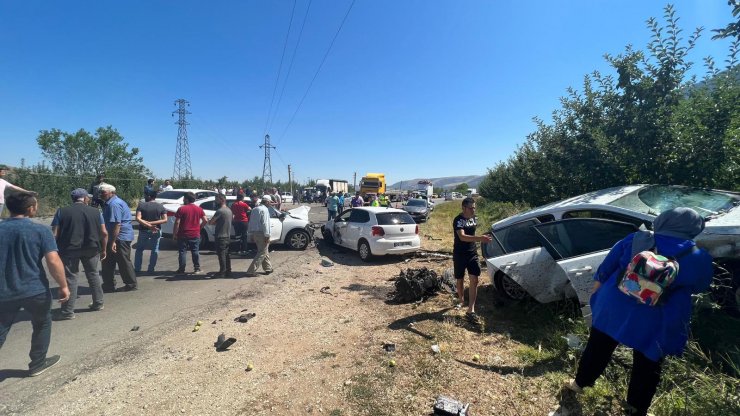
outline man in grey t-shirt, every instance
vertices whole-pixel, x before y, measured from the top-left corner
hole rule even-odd
[[[231,229],[233,214],[231,210],[226,204],[225,196],[220,194],[215,197],[216,202],[219,207],[212,218],[208,223],[215,226],[215,238],[217,255],[219,263],[219,272],[212,277],[230,277],[231,273],[231,267],[229,250]]]

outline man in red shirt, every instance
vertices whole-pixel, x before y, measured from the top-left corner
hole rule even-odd
[[[249,219],[249,215],[251,212],[251,208],[248,204],[244,202],[244,194],[240,192],[237,196],[237,200],[230,206],[233,216],[232,223],[234,228],[236,237],[240,239],[240,255],[247,255],[247,227]]]
[[[194,204],[195,200],[195,196],[193,192],[189,192],[184,195],[184,205],[179,208],[175,215],[176,219],[173,229],[173,236],[177,239],[179,256],[178,254],[179,267],[177,273],[181,274],[185,272],[186,260],[186,248],[191,251],[194,270],[194,274],[202,274],[200,269],[199,254],[200,236],[201,230],[207,223],[207,219],[202,208]]]

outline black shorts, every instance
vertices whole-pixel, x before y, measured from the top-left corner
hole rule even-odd
[[[481,272],[478,255],[477,252],[471,252],[467,253],[453,253],[454,275],[455,279],[463,279],[467,269],[469,276],[480,276]]]

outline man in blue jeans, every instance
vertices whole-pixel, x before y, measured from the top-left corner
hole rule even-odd
[[[145,196],[145,202],[138,205],[136,211],[136,220],[140,224],[134,260],[134,269],[137,274],[141,273],[142,267],[143,250],[151,250],[147,272],[153,273],[158,259],[159,245],[162,233],[159,226],[167,221],[166,211],[162,204],[155,202],[157,195],[157,191],[151,190]]]
[[[179,207],[175,216],[176,218],[173,228],[173,237],[178,241],[178,262],[179,266],[177,272],[179,274],[185,273],[186,261],[186,249],[191,251],[194,270],[194,274],[198,275],[203,274],[200,268],[199,255],[200,237],[202,228],[204,228],[208,221],[204,211],[200,206],[194,204],[195,200],[195,195],[191,192],[187,192],[184,196],[184,205]]]
[[[60,355],[47,357],[51,336],[51,295],[48,281],[41,259],[46,259],[47,265],[52,276],[59,286],[59,302],[66,302],[69,298],[69,291],[65,277],[63,264],[57,251],[57,246],[53,236],[47,227],[31,221],[38,209],[38,203],[33,193],[19,192],[8,196],[6,203],[11,215],[9,219],[0,223],[0,271],[0,320],[0,348],[2,348],[11,326],[21,308],[30,313],[33,329],[30,354],[29,376],[37,376],[60,361]]]
[[[100,196],[105,203],[103,215],[109,237],[106,257],[102,262],[103,291],[107,293],[118,291],[126,292],[137,290],[137,280],[130,257],[131,245],[134,235],[131,222],[132,216],[128,204],[116,195],[116,188],[112,185],[105,183],[100,185]],[[117,265],[124,286],[116,291],[115,287],[115,269]]]

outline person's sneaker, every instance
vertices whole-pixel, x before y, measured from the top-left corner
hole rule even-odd
[[[89,310],[94,311],[100,311],[104,309],[104,305],[103,304],[99,304],[91,303],[88,306]]]
[[[73,314],[67,314],[57,313],[52,316],[52,320],[55,321],[59,321],[72,320],[76,318],[76,316],[73,312]]]
[[[183,268],[179,268],[178,270],[177,268],[176,274],[183,274],[185,273],[185,269]]]
[[[135,286],[129,285],[124,285],[124,286],[116,290],[116,292],[126,292],[135,291],[139,289]]]
[[[108,287],[104,287],[103,289],[102,287],[103,293],[115,293],[116,291],[115,287],[112,288]]]
[[[269,274],[273,273],[273,270],[267,270],[269,271],[264,271],[265,276],[266,275],[270,275]]]
[[[59,355],[55,355],[50,357],[47,357],[42,365],[34,369],[29,369],[29,377],[33,377],[37,376],[41,374],[58,363],[61,357]]]
[[[575,379],[569,379],[564,382],[563,387],[571,391],[579,394],[583,392],[583,388],[582,388],[576,383]]]
[[[196,275],[203,275],[204,273],[199,269],[194,269],[194,270],[193,274]]]

